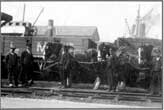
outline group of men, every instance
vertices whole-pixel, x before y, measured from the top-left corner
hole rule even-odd
[[[126,52],[117,50],[118,51],[113,51],[113,49],[110,53],[110,55],[107,59],[107,63],[108,62],[106,67],[107,79],[109,87],[109,91],[118,91],[118,88],[121,87],[125,87],[126,79],[127,78],[126,76],[129,68],[132,68],[137,71],[139,75],[139,71],[145,70],[141,68],[143,67],[136,67],[132,65],[129,61],[128,54]],[[162,60],[161,53],[159,49],[160,48],[153,48],[152,52],[151,53],[151,60],[148,62],[150,63],[149,66],[150,73],[148,74],[151,76],[149,89],[151,94],[161,94],[162,88],[162,78],[161,80],[162,74]],[[134,73],[129,73],[132,74]],[[146,62],[145,63],[146,65]]]
[[[124,88],[126,84],[128,75],[130,75],[126,72],[130,72],[128,70],[130,69],[138,72],[137,74],[146,70],[146,71],[149,70],[151,78],[150,81],[149,89],[151,94],[161,94],[162,88],[162,78],[161,80],[162,74],[162,60],[161,53],[159,49],[154,47],[152,51],[151,52],[151,60],[149,61],[150,65],[148,69],[144,69],[144,67],[136,66],[132,64],[131,63],[131,56],[127,53],[121,49],[110,49],[109,56],[106,60],[107,60],[107,65],[105,71],[107,76],[107,80],[109,87],[109,91],[118,91],[119,88]],[[71,87],[72,81],[72,74],[74,70],[74,58],[72,52],[73,54],[73,48],[67,47],[65,47],[64,50],[60,63],[62,64],[62,83],[64,86],[65,87]],[[157,54],[153,55],[154,53],[152,52],[156,51],[155,53]],[[134,73],[129,73],[132,74]],[[146,62],[145,63],[146,65]]]
[[[8,73],[8,79],[9,87],[15,87],[30,86],[32,83],[33,85],[33,56],[31,52],[31,46],[32,45],[28,44],[27,43],[26,48],[21,54],[21,57],[19,58],[15,51],[16,47],[14,45],[10,45],[10,50],[5,59],[7,67]]]
[[[18,56],[15,52],[16,47],[12,46],[10,47],[10,51],[7,55],[6,58],[6,62],[8,69],[8,73],[9,87],[17,86],[21,87],[22,86],[28,86],[32,84],[33,82],[33,56],[31,52],[31,45],[28,44],[26,47],[26,50],[21,53],[20,61],[20,65]],[[109,87],[109,91],[117,91],[119,85],[124,85],[126,81],[125,82],[126,77],[126,73],[125,69],[133,67],[134,69],[133,65],[126,65],[129,60],[129,55],[123,52],[118,50],[110,49],[110,54],[108,58],[107,59],[107,65],[105,70],[107,74],[107,79]],[[74,58],[73,54],[74,48],[69,46],[64,46],[62,56],[60,60],[61,67],[61,76],[62,84],[66,87],[71,87],[72,81],[72,75],[74,68],[76,60]],[[149,69],[152,71],[150,71],[151,77],[150,87],[151,95],[155,93],[160,94],[162,89],[162,78],[161,80],[162,72],[162,59],[160,55],[159,49],[154,49],[154,51],[152,51],[151,66]],[[157,50],[156,54],[152,53]],[[137,67],[136,70],[138,69]]]

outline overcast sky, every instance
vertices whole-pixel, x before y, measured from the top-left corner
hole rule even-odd
[[[159,13],[160,14],[160,18],[159,23],[154,25],[151,29],[149,33],[151,37],[161,38],[162,32],[162,26],[161,22],[162,18],[161,11],[162,11],[161,7],[162,3],[160,2],[117,2],[79,2],[65,2],[67,1],[59,2],[45,2],[41,1],[39,2],[2,2],[1,5],[2,5],[1,10],[13,16],[13,21],[18,21],[22,20],[24,3],[26,4],[26,6],[25,21],[29,21],[33,23],[38,15],[42,8],[44,8],[44,10],[36,24],[37,25],[47,25],[49,19],[53,19],[54,21],[54,25],[63,26],[97,26],[100,37],[100,41],[105,41],[112,42],[119,37],[124,36],[122,35],[127,35],[128,31],[127,25],[125,23],[125,18],[127,18],[129,26],[131,27],[135,22],[137,14],[138,6],[140,3],[141,12],[141,16],[143,16],[149,12],[154,6],[156,10],[155,13]]]

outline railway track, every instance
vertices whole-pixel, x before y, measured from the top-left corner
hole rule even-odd
[[[52,96],[69,97],[76,97],[80,98],[95,99],[112,100],[116,102],[121,101],[131,101],[154,102],[162,102],[162,96],[152,95],[145,93],[137,93],[119,92],[110,92],[99,90],[81,89],[75,89],[71,88],[67,89],[53,88],[47,88],[35,87],[32,87],[28,88],[1,88],[1,95],[16,95],[14,94],[21,95],[38,96],[47,96],[51,97]]]

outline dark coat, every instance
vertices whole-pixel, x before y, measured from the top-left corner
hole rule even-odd
[[[28,64],[26,65],[30,64],[29,65],[33,64],[33,55],[32,54],[27,52],[28,51],[23,51],[21,55],[21,64]]]
[[[152,59],[151,54],[153,47],[152,45],[147,45],[149,46],[143,46],[143,51],[141,55],[143,59],[144,59],[148,62],[150,62]]]
[[[6,60],[6,64],[9,66],[7,67],[17,66],[18,62],[18,57],[16,53],[12,54],[10,52],[8,55],[7,53]]]
[[[153,57],[152,60],[152,71],[161,71],[162,67],[161,69],[162,65],[162,61],[160,56],[158,61],[157,58],[158,57]]]
[[[162,89],[162,61],[161,57],[158,61],[157,58],[158,57],[153,57],[152,61],[152,65],[151,76],[152,76],[151,80],[150,89],[152,93],[160,93]]]
[[[105,70],[105,72],[107,76],[107,81],[109,86],[109,90],[113,90],[116,89],[117,84],[118,80],[117,81],[118,77],[118,69],[117,71],[118,67],[118,62],[119,64],[118,60],[118,56],[117,58],[114,54],[113,56],[107,59],[107,64]]]
[[[70,69],[71,69],[72,65],[71,66],[72,62],[73,57],[69,54],[71,53],[64,53],[62,56],[61,60],[60,61],[60,62],[63,66],[65,70]]]

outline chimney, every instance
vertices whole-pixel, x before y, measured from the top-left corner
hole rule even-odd
[[[56,33],[53,33],[53,27],[54,29],[53,24],[53,20],[50,19],[48,22],[48,37],[52,38],[54,36],[52,35]]]

